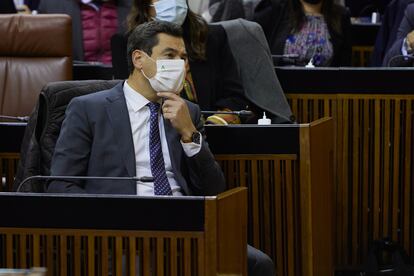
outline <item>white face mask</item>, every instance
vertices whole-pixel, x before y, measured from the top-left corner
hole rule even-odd
[[[151,86],[155,91],[160,92],[171,92],[176,94],[180,93],[183,87],[185,74],[185,64],[184,60],[180,59],[172,59],[158,60],[154,61],[149,55],[148,58],[155,62],[157,67],[156,74],[151,78],[147,77],[147,76],[141,68],[141,71],[145,78],[147,78]]]
[[[151,5],[156,9],[156,14],[155,19],[159,21],[166,21],[170,22],[175,23],[181,26],[184,22],[186,18],[188,10],[188,6],[187,5],[186,0],[160,0]]]

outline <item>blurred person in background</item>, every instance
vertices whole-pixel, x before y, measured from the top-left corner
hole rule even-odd
[[[409,4],[405,10],[404,16],[399,27],[396,39],[388,51],[384,58],[383,65],[384,66],[400,67],[413,66],[414,62],[414,23],[414,3]]]
[[[92,62],[97,62],[107,64],[111,64],[112,60],[110,39],[117,32],[122,33],[126,31],[126,18],[130,8],[131,0],[41,0],[38,9],[38,13],[61,13],[70,15],[72,18],[73,48],[73,54],[74,60]]]
[[[334,0],[262,0],[256,8],[253,20],[259,23],[262,27],[269,43],[272,54],[281,56],[284,55],[295,57],[293,64],[301,66],[309,64],[316,66],[350,66],[352,53],[350,32],[351,26],[350,16],[344,7],[335,3]]]

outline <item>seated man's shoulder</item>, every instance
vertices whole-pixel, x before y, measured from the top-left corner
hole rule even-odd
[[[111,89],[107,90],[104,90],[87,94],[73,98],[71,102],[72,104],[83,103],[81,104],[85,104],[89,107],[94,106],[100,107],[98,106],[103,106],[103,104],[108,103],[109,99],[113,98],[113,94],[111,93]]]

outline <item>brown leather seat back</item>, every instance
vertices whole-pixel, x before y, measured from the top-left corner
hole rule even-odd
[[[33,109],[43,86],[50,82],[72,79],[72,41],[71,18],[66,15],[23,15],[9,14],[0,16],[0,115],[21,116],[29,115]]]

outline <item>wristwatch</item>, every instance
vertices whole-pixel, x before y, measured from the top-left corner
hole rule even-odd
[[[201,141],[201,133],[197,131],[195,132],[193,132],[191,138],[191,142],[195,143],[196,144],[200,145]]]

